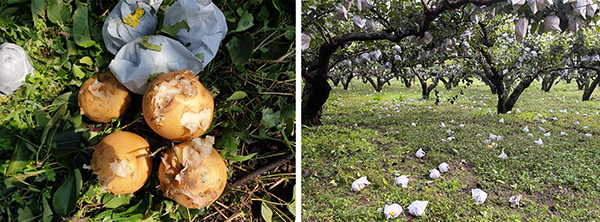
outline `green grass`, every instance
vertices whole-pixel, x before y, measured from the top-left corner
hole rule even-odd
[[[451,104],[447,99],[460,94],[458,89],[446,90],[439,86],[441,104],[434,105],[435,98],[421,101],[420,87],[416,85],[409,89],[399,82],[393,82],[380,93],[375,93],[370,86],[354,82],[352,90],[334,89],[324,109],[322,120],[325,125],[318,127],[304,127],[302,131],[302,221],[365,221],[384,220],[383,207],[398,202],[406,211],[399,217],[399,221],[419,220],[436,221],[598,221],[600,217],[600,165],[600,131],[598,109],[600,101],[593,97],[589,102],[580,102],[582,91],[577,90],[575,84],[557,84],[548,94],[539,90],[540,84],[536,82],[524,92],[511,114],[495,115],[496,95],[490,94],[488,88],[479,82],[462,90],[464,94],[459,96],[455,104]],[[424,217],[416,218],[408,215],[406,208],[414,200],[429,200]],[[450,170],[437,179],[428,179],[428,171],[443,162],[450,164]],[[372,184],[359,192],[353,192],[350,187],[353,181],[365,175]],[[477,206],[471,196],[471,189],[477,188],[489,193],[486,202]],[[394,177],[407,174],[411,180],[406,188],[395,185]],[[489,134],[502,135],[496,146],[489,147],[484,141],[489,138]],[[510,207],[509,196],[524,194],[519,207]],[[532,120],[538,113],[548,121],[544,124]],[[415,157],[415,153],[421,147],[427,154],[421,159]],[[527,125],[534,137],[528,137],[522,130]],[[540,126],[551,133],[550,138],[543,136]],[[502,160],[497,157],[504,150],[509,158]],[[541,147],[533,142],[541,137],[544,143]],[[457,140],[441,141],[451,136]],[[554,122],[549,120],[555,116],[559,119]],[[559,136],[560,132],[566,132],[567,136]],[[504,125],[498,121],[504,117]],[[567,113],[557,112],[566,109]],[[592,137],[585,137],[588,132]],[[575,126],[577,120],[581,125]]]

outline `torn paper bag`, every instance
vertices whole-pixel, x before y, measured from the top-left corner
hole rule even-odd
[[[148,77],[157,73],[167,73],[187,69],[196,74],[203,70],[202,62],[197,58],[186,48],[179,42],[173,39],[163,36],[145,36],[136,39],[122,47],[110,64],[109,67],[117,79],[131,91],[137,94],[144,94],[148,83]]]
[[[364,188],[367,185],[371,184],[367,179],[367,177],[365,176],[362,177],[354,181],[351,186],[353,191],[357,192]]]
[[[384,214],[386,215],[386,219],[392,218],[396,218],[403,213],[403,210],[401,206],[395,203],[393,204],[384,206]]]
[[[118,52],[120,48],[129,42],[139,37],[156,33],[158,23],[157,16],[157,12],[163,0],[130,0],[126,2],[121,0],[110,13],[104,22],[102,32],[105,45],[109,52],[114,55]]]
[[[484,203],[487,197],[487,193],[479,189],[472,189],[472,198],[476,200],[475,204],[480,204]]]
[[[407,176],[401,175],[403,176],[396,177],[395,180],[397,185],[401,185],[403,188],[407,188],[407,183],[409,182],[409,178],[405,177]]]
[[[3,43],[0,47],[0,92],[6,95],[10,94],[16,90],[20,87],[27,76],[32,74],[34,70],[33,66],[27,53],[23,48],[15,44],[11,43]]]
[[[175,37],[178,40],[190,50],[194,56],[201,60],[204,67],[214,58],[218,50],[220,43],[225,37],[227,33],[227,23],[224,15],[218,7],[209,0],[178,0],[165,11],[163,30],[170,28],[181,28]]]
[[[425,210],[428,203],[428,201],[413,201],[408,207],[409,213],[415,216],[421,216],[423,215]]]

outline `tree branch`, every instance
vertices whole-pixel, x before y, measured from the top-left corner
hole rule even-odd
[[[276,168],[282,165],[292,159],[295,156],[292,154],[287,154],[287,155],[275,162],[273,162],[265,166],[260,168],[245,176],[232,183],[231,187],[233,188],[238,187],[244,184],[250,180],[266,172]]]
[[[367,50],[366,50],[351,54],[338,59],[331,64],[329,68],[330,69],[331,69],[337,65],[337,64],[345,59],[353,57],[361,54],[364,53],[368,52],[373,51],[373,49],[369,49]]]

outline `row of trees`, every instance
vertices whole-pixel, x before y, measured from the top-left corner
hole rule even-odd
[[[370,82],[377,91],[392,78],[400,78],[408,87],[415,79],[421,83],[424,99],[442,81],[447,88],[457,86],[461,82],[470,83],[475,78],[482,80],[498,98],[497,113],[505,113],[511,110],[521,94],[536,79],[542,80],[543,90],[548,91],[559,77],[569,82],[574,78],[583,91],[583,100],[588,100],[600,80],[600,64],[597,35],[600,30],[597,19],[597,7],[596,2],[560,0],[553,2],[546,0],[525,1],[475,0],[406,1],[402,0],[376,1],[371,8],[361,0],[361,10],[350,5],[348,14],[373,21],[382,28],[365,32],[352,26],[351,22],[334,19],[333,14],[349,4],[345,1],[303,1],[302,32],[314,36],[310,45],[303,51],[302,74],[304,82],[302,114],[303,124],[319,125],[320,112],[328,97],[331,89],[328,79],[335,84],[342,83],[346,89],[351,79],[360,77],[365,82]],[[377,60],[373,55],[367,61],[365,53],[370,55],[379,50],[381,54]]]

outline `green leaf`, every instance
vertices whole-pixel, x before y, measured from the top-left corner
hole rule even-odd
[[[45,17],[45,13],[46,1],[44,0],[33,0],[31,3],[31,8],[32,20],[34,21],[34,25],[37,26],[40,24],[43,24],[43,20],[40,18],[44,18]]]
[[[251,57],[253,53],[254,45],[254,41],[251,35],[245,35],[239,38],[234,36],[226,45],[226,47],[231,57],[232,62],[236,65],[241,65],[247,62]]]
[[[120,206],[129,204],[130,202],[130,200],[133,195],[134,194],[128,194],[124,195],[118,195],[108,201],[104,206],[106,208],[116,208]]]
[[[53,213],[51,208],[48,202],[47,198],[43,197],[42,201],[43,205],[43,214],[42,216],[43,222],[48,222],[52,221],[53,217]]]
[[[82,58],[79,61],[80,63],[88,65],[90,67],[94,66],[93,65],[93,62],[91,58],[88,56],[86,56]]]
[[[198,53],[200,54],[196,54],[195,57],[198,58],[198,59],[203,61],[205,58],[205,57],[204,53]]]
[[[148,77],[147,82],[150,82],[160,76],[166,74],[163,72],[159,72],[152,74]]]
[[[246,11],[241,17],[239,21],[238,20],[237,28],[233,31],[236,32],[240,32],[248,29],[254,25],[253,20],[254,22],[254,18],[252,14]]]
[[[28,160],[31,153],[28,149],[25,149],[24,144],[25,142],[20,139],[17,142],[14,150],[10,160],[10,163],[7,169],[6,175],[13,175],[17,173],[22,171],[27,165]]]
[[[233,93],[227,100],[228,101],[233,100],[237,100],[242,99],[246,97],[247,97],[247,93],[246,93],[242,91],[237,91]]]
[[[150,43],[146,41],[142,41],[141,44],[144,49],[146,49],[160,52],[161,50],[161,46],[153,44]]]
[[[272,219],[273,213],[270,207],[263,201],[261,205],[261,215],[263,219],[267,222],[272,222]]]
[[[177,35],[181,29],[186,29],[187,33],[188,32],[190,31],[190,27],[186,21],[184,20],[181,21],[176,23],[172,26],[168,25],[169,24],[164,24],[163,28],[161,29],[161,33],[162,32],[173,37],[177,37]]]
[[[222,147],[223,149],[221,152],[221,156],[224,157],[237,156],[237,152],[239,143],[239,140],[235,139],[231,134],[228,134],[224,135],[221,142],[220,142],[218,147]]]
[[[18,210],[18,216],[17,220],[20,221],[33,221],[35,218],[32,211],[31,210],[28,206],[23,207],[25,208],[19,209]]]
[[[65,24],[66,22],[69,18],[72,10],[70,5],[64,3],[63,0],[50,0],[48,4],[47,13],[48,18],[52,23],[57,24]]]
[[[240,162],[248,160],[252,158],[258,154],[259,153],[252,153],[252,154],[245,156],[237,156],[226,158],[231,162]]]
[[[41,128],[45,127],[50,120],[50,118],[47,113],[41,110],[38,109],[34,111],[34,114],[36,122],[36,126],[37,128]]]
[[[58,216],[65,216],[69,213],[75,209],[78,198],[78,192],[77,188],[76,179],[73,175],[67,179],[62,184],[55,193],[53,197],[53,206],[55,211]]]
[[[73,18],[73,32],[72,34],[76,44],[82,47],[86,48],[94,45],[96,43],[91,39],[90,35],[88,21],[88,4],[76,1],[77,8],[74,13]]]
[[[296,192],[296,185],[294,185],[293,190],[293,194],[292,199],[288,205],[287,206],[288,209],[292,215],[296,216],[296,204],[295,200]]]
[[[77,79],[81,79],[85,77],[85,71],[84,73],[78,65],[73,65],[72,70],[73,74]]]
[[[274,113],[272,109],[268,108],[262,111],[263,115],[261,120],[261,124],[265,126],[266,128],[270,128],[275,126],[279,124],[281,121],[280,115],[280,111],[275,112]]]

